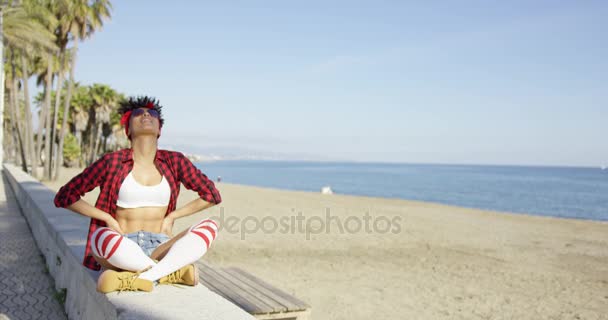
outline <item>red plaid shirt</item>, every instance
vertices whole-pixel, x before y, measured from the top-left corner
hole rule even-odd
[[[100,192],[95,207],[109,214],[115,218],[119,190],[122,183],[133,167],[132,149],[125,149],[106,154],[78,175],[73,178],[59,190],[55,197],[54,202],[57,207],[67,207],[79,200],[84,194],[99,186]],[[201,199],[211,203],[217,204],[221,202],[221,196],[212,182],[181,153],[164,150],[157,150],[154,162],[156,166],[169,183],[171,191],[170,199],[166,214],[174,212],[180,189],[180,183],[184,185],[188,190],[192,190],[198,193]],[[83,263],[85,267],[99,271],[100,267],[92,255],[91,246],[91,236],[96,229],[107,225],[102,220],[91,219]]]

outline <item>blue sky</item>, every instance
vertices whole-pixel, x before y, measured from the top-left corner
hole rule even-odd
[[[99,33],[80,46],[76,78],[83,83],[103,82],[126,94],[150,94],[162,100],[166,121],[160,145],[199,150],[232,150],[297,159],[443,163],[566,165],[600,166],[608,164],[608,39],[608,3],[600,1],[192,1],[170,2],[142,1],[114,1],[113,17]]]

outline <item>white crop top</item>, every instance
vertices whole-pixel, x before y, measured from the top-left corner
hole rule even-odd
[[[124,208],[155,207],[163,207],[168,206],[170,200],[171,190],[169,184],[163,175],[160,184],[153,186],[147,186],[139,184],[134,178],[131,171],[123,182],[119,190],[117,206]]]

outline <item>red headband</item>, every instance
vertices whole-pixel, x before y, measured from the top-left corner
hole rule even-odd
[[[121,125],[125,126],[125,132],[128,138],[129,134],[129,122],[132,111],[126,111],[121,118],[121,122],[120,120]],[[148,102],[144,107],[150,109],[154,108],[154,104],[152,102]]]

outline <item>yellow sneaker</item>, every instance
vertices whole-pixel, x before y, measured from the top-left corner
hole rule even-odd
[[[182,284],[191,286],[195,286],[199,283],[198,270],[194,264],[190,264],[166,276],[159,279],[158,282],[160,284]]]
[[[143,279],[138,279],[140,272],[133,272],[125,271],[119,272],[112,270],[106,270],[99,276],[97,284],[97,292],[106,293],[117,291],[121,292],[124,291],[142,291],[151,292],[153,289],[153,282]]]

